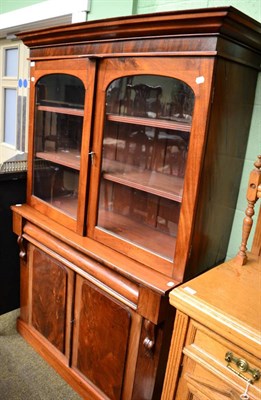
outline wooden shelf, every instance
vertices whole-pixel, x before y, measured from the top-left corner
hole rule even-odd
[[[176,242],[176,238],[165,233],[140,223],[132,219],[110,211],[103,210],[99,210],[98,227],[103,229],[120,237],[123,239],[136,244],[145,249],[153,249],[153,253],[157,254],[169,260],[173,260],[174,251]]]
[[[73,218],[76,219],[77,215],[78,199],[78,197],[74,197],[69,195],[70,196],[55,196],[51,203],[51,201],[46,201],[47,203]]]
[[[44,111],[61,114],[70,115],[81,116],[82,118],[84,114],[84,110],[83,109],[64,107],[55,106],[43,105],[38,105],[37,108],[38,111]]]
[[[104,160],[103,165],[104,170],[103,173],[103,178],[107,180],[156,195],[167,199],[179,202],[182,202],[183,187],[184,179],[179,177],[148,170],[143,170],[137,167],[110,160]]]
[[[125,116],[114,114],[107,114],[107,119],[108,121],[119,122],[127,124],[131,124],[144,126],[148,126],[158,128],[173,130],[177,131],[190,132],[191,128],[191,124],[189,123],[180,122],[173,119],[174,120],[147,118],[131,116]]]
[[[41,152],[37,152],[35,156],[44,160],[53,162],[60,165],[77,170],[80,170],[80,155],[79,151],[75,150],[64,151],[60,150],[56,152],[51,151]]]

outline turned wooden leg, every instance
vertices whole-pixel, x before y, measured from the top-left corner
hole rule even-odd
[[[239,251],[235,259],[239,265],[244,265],[247,260],[247,253],[246,255],[247,247],[247,243],[251,230],[253,224],[254,206],[256,202],[261,196],[261,155],[259,155],[257,161],[254,163],[255,169],[251,171],[249,179],[247,194],[247,198],[248,204],[245,214],[246,215],[243,221],[242,236],[242,241],[240,246]]]

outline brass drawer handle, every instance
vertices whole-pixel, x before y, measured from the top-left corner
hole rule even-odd
[[[260,372],[258,369],[252,368],[249,365],[247,361],[241,358],[234,357],[232,352],[227,352],[225,356],[225,360],[228,362],[227,367],[228,368],[246,381],[251,383],[252,385],[254,381],[255,381],[259,380],[260,376]],[[252,375],[252,379],[249,379],[242,374],[243,371]],[[231,363],[235,363],[239,371],[235,370],[230,364]]]

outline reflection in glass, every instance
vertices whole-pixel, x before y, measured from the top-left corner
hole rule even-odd
[[[113,81],[107,90],[106,105],[106,113],[103,137],[103,153],[98,218],[98,226],[103,229],[128,241],[168,259],[173,259],[173,250],[176,236],[183,191],[183,185],[194,103],[194,94],[190,87],[183,82],[172,78],[150,75],[126,77]]]
[[[137,116],[151,118],[157,118],[187,122],[191,122],[194,102],[194,95],[190,87],[183,82],[172,78],[154,76],[149,75],[127,77],[115,80],[109,87],[107,91],[107,113],[115,113],[121,115]]]
[[[40,79],[36,86],[35,119],[35,136],[34,151],[35,155],[34,164],[34,181],[33,194],[69,215],[76,218],[77,208],[81,142],[82,136],[83,113],[85,90],[82,82],[76,77],[64,74],[50,74]]]

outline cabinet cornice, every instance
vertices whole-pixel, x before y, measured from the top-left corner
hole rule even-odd
[[[259,34],[261,30],[259,23],[249,17],[246,19],[240,11],[236,10],[232,7],[216,7],[218,8],[201,9],[142,15],[129,16],[120,18],[112,18],[104,20],[90,21],[76,24],[50,28],[21,33],[17,35],[28,47],[33,48],[41,46],[62,44],[66,43],[67,45],[71,43],[96,41],[98,42],[106,40],[113,41],[126,38],[130,39],[132,38],[173,35],[173,37],[182,35],[186,36],[208,34],[224,35],[233,39],[241,42],[259,51],[261,47]]]

